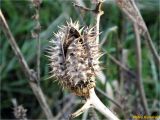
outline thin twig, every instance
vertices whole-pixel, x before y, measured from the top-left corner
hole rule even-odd
[[[35,95],[40,104],[41,107],[47,118],[48,119],[53,119],[53,116],[46,101],[45,97],[40,87],[36,84],[37,78],[37,76],[36,76],[34,71],[30,69],[23,56],[17,44],[15,39],[12,34],[6,21],[3,15],[1,9],[0,11],[0,23],[2,27],[3,32],[4,32],[16,56],[19,61],[20,64],[25,74],[28,79],[29,84],[33,91],[33,92]]]
[[[142,73],[141,68],[142,70],[142,65],[141,50],[141,42],[139,33],[138,28],[138,27],[135,23],[134,25],[134,29],[136,40],[136,55],[137,65],[137,69],[136,67],[137,71],[136,70],[137,74],[137,81],[140,95],[142,103],[144,110],[147,115],[150,115],[147,102],[145,95],[143,83],[142,78]]]
[[[83,6],[81,6],[77,4],[73,3],[74,6],[77,7],[82,10],[87,11],[85,12],[91,11],[96,15],[95,19],[96,23],[96,33],[99,34],[99,32],[100,20],[101,14],[102,16],[104,12],[101,10],[101,6],[103,2],[103,0],[98,0],[97,4],[95,9],[91,9]],[[96,43],[99,44],[99,35],[96,37]]]
[[[104,13],[101,9],[102,4],[102,0],[99,0],[98,4],[97,5],[95,10],[94,11],[95,15],[96,13],[96,33],[99,34],[99,33],[100,19],[101,15],[105,14]],[[96,41],[98,45],[99,43],[99,35],[96,37]]]
[[[150,49],[155,59],[155,60],[158,64],[159,66],[160,64],[160,55],[159,57],[157,50],[156,52],[156,48],[155,48],[149,33],[146,25],[141,15],[139,10],[136,5],[134,0],[116,0],[116,1],[118,5],[122,10],[129,18],[132,22],[138,25],[138,31],[141,32],[141,33],[147,41],[148,45],[149,45],[149,49]]]
[[[85,27],[86,24],[83,19],[84,19],[80,13],[80,10],[82,10],[86,12],[91,11],[95,11],[91,9],[86,7],[85,6],[84,4],[82,5],[79,4],[79,0],[76,0],[76,1],[72,3],[77,13],[79,13],[78,16],[79,14],[80,21]]]
[[[79,9],[78,9],[75,7],[74,7],[76,12],[79,17],[80,21],[80,24],[81,22],[84,27],[86,25],[84,21],[84,19],[80,13]]]
[[[73,4],[77,14],[79,16],[80,22],[80,24],[81,22],[83,26],[86,26],[86,24],[84,20],[84,18],[81,13],[80,9],[76,6],[75,7],[75,3],[76,3],[76,5],[84,6],[85,8],[85,5],[83,1],[84,0],[77,0],[73,1],[76,2],[74,3]]]
[[[160,55],[159,57],[157,50],[156,52],[156,48],[155,48],[150,35],[146,25],[144,21],[138,8],[137,7],[137,6],[134,0],[130,0],[131,3],[134,8],[137,12],[141,20],[143,25],[144,25],[144,31],[145,29],[144,34],[145,35],[143,35],[145,39],[146,39],[150,49],[155,59],[160,66]]]
[[[104,31],[105,35],[99,44],[100,48],[104,45],[107,39],[109,34],[112,33],[117,32],[117,28],[119,27],[115,26],[114,26],[110,28],[105,32]]]
[[[100,120],[98,115],[94,108],[91,108],[90,113],[92,115],[91,120]]]
[[[67,113],[70,108],[72,108],[72,106],[75,100],[75,96],[70,96],[70,98],[67,104],[66,102],[65,105],[59,113],[55,116],[55,120],[59,120],[62,119],[63,115]]]
[[[82,10],[87,11],[94,11],[91,9],[86,7],[73,3],[73,6],[77,7]]]
[[[148,31],[146,31],[144,37],[147,41],[149,48],[150,48],[153,55],[159,66],[160,66],[160,57],[157,52],[155,48],[150,35]]]
[[[87,118],[89,110],[87,110],[83,113],[82,120],[87,120]]]
[[[128,69],[130,68],[128,68],[119,61],[115,59],[117,58],[115,58],[105,50],[104,49],[105,52],[112,61],[119,66],[124,70],[134,77],[136,77],[136,76],[133,72]]]
[[[38,6],[37,10],[36,8],[36,13],[38,17],[36,21],[37,21],[37,26],[39,26],[39,29],[37,35],[37,39],[36,37],[37,41],[37,75],[38,83],[40,83],[40,59],[41,49],[40,51],[41,47],[40,36],[40,29],[39,16],[39,12],[40,6]]]
[[[122,109],[122,106],[116,101],[111,98],[99,88],[97,87],[96,86],[96,90],[103,95],[109,100],[113,103],[119,108]]]
[[[39,86],[40,84],[40,59],[41,49],[40,51],[41,47],[40,36],[41,27],[40,23],[39,18],[40,5],[42,1],[40,0],[32,0],[32,4],[35,9],[35,13],[32,17],[35,21],[35,25],[34,29],[32,33],[32,37],[34,37],[36,39],[37,45],[36,44],[37,56],[36,60],[37,66],[36,65],[37,69],[36,67],[37,71],[37,81]]]
[[[120,85],[120,89],[121,93],[124,93],[124,89],[125,87],[124,88],[125,84],[127,84],[127,80],[129,76],[130,75],[126,74],[126,71],[123,71],[121,67],[121,76]],[[127,63],[128,57],[127,59],[128,55],[128,51],[127,53],[128,50],[126,49],[122,49],[122,54],[121,63],[126,67],[127,67]]]

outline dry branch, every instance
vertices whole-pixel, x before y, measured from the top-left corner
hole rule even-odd
[[[99,93],[103,95],[109,100],[113,103],[119,108],[122,109],[122,107],[118,102],[114,100],[110,97],[104,92],[99,88],[97,86],[96,89]]]
[[[136,77],[136,76],[133,72],[128,69],[130,68],[128,68],[115,58],[105,50],[104,49],[105,52],[112,61],[119,66],[124,70],[131,75],[131,76]]]
[[[75,96],[70,96],[70,98],[68,102],[66,103],[65,104],[61,111],[55,116],[55,120],[59,120],[63,118],[61,117],[65,116],[63,115],[67,113],[70,108],[72,108],[72,106],[75,100]]]
[[[37,42],[37,47],[36,45],[37,49],[37,75],[38,83],[40,83],[40,62],[41,48],[40,36],[41,26],[39,21],[39,17],[40,3],[41,3],[40,0],[37,1],[39,2],[35,3],[34,2],[35,8],[35,14],[36,18],[35,16],[36,25],[34,29],[35,29],[35,31],[36,37],[35,35]]]
[[[83,10],[87,12],[89,11],[93,12],[96,16],[95,18],[96,24],[96,31],[98,35],[96,38],[96,41],[99,45],[99,32],[100,20],[101,14],[102,16],[104,12],[101,10],[101,6],[103,2],[103,0],[96,0],[98,1],[96,5],[96,8],[95,9],[91,9],[77,4],[73,3],[74,6],[79,8],[79,9]]]
[[[145,94],[142,81],[141,69],[142,65],[141,56],[141,44],[140,35],[144,36],[145,40],[146,39],[150,49],[155,59],[159,66],[160,64],[160,58],[153,44],[149,33],[146,25],[143,19],[139,10],[136,5],[134,0],[116,0],[116,1],[118,5],[121,9],[129,18],[133,23],[134,24],[134,28],[136,39],[136,50],[137,66],[137,74],[136,79],[137,77],[138,86],[142,103],[145,113],[149,115],[149,112],[146,97],[145,99]]]
[[[41,88],[37,85],[36,80],[37,82],[37,76],[36,76],[34,71],[30,69],[23,56],[17,44],[15,39],[12,34],[6,21],[1,10],[0,11],[0,23],[2,27],[2,30],[5,34],[12,48],[12,49],[16,56],[19,61],[20,64],[22,68],[25,73],[25,74],[28,79],[29,84],[32,89],[34,94],[39,102],[40,105],[48,120],[49,119],[53,119],[53,116],[49,107],[47,103],[44,95]]]
[[[138,28],[137,28],[141,35],[143,35],[145,39],[146,39],[149,46],[149,48],[151,51],[158,65],[160,65],[160,57],[157,52],[155,48],[149,33],[146,25],[142,17],[140,12],[135,3],[134,0],[116,0],[116,1],[118,5],[121,9],[128,17],[132,22],[138,26]]]
[[[96,30],[97,34],[99,34],[99,31],[100,21],[101,15],[105,14],[104,13],[101,9],[102,4],[102,0],[98,0],[100,1],[98,2],[95,10],[94,11],[95,15],[96,13]],[[99,35],[97,36],[96,41],[98,45],[99,43]]]
[[[141,44],[140,35],[139,33],[137,24],[134,24],[134,29],[136,40],[136,53],[137,67],[137,71],[136,69],[137,77],[136,75],[139,91],[142,103],[144,110],[147,115],[150,115],[147,102],[145,95],[143,83],[142,78],[142,73],[141,68],[142,70],[142,65],[141,50]]]

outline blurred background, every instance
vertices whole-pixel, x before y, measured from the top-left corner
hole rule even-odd
[[[100,41],[103,51],[109,52],[101,58],[103,68],[100,78],[97,78],[96,82],[97,86],[96,93],[106,106],[107,106],[112,110],[122,119],[132,118],[132,116],[140,114],[144,112],[141,104],[137,85],[135,82],[135,78],[119,67],[109,56],[110,55],[121,62],[134,73],[136,70],[136,65],[137,63],[135,51],[135,37],[132,24],[116,5],[114,0],[105,0],[102,6],[104,13],[101,17],[100,28],[101,33],[100,36]],[[58,119],[67,119],[67,116],[72,112],[78,109],[83,103],[83,99],[79,97],[76,97],[71,93],[66,90],[62,90],[60,85],[52,79],[46,79],[50,76],[49,73],[50,69],[48,65],[49,61],[45,56],[47,48],[49,44],[49,40],[53,37],[53,32],[58,32],[58,26],[66,24],[66,20],[73,19],[73,21],[78,20],[82,26],[83,25],[94,26],[95,20],[95,15],[90,12],[85,12],[78,9],[73,6],[72,2],[75,2],[81,5],[91,8],[96,6],[88,0],[43,0],[40,7],[40,16],[39,20],[41,27],[40,37],[41,45],[41,55],[40,59],[41,63],[40,67],[41,75],[40,85],[43,91],[54,116]],[[26,114],[28,119],[45,119],[45,116],[37,100],[32,91],[16,57],[9,43],[1,29],[0,30],[0,57],[1,55],[0,64],[0,72],[1,70],[0,79],[1,85],[0,89],[1,103],[0,102],[1,119],[15,119],[13,112],[14,104],[13,106],[13,101],[17,101],[18,105],[22,105],[27,110]],[[35,28],[36,22],[32,17],[35,13],[35,9],[32,2],[28,0],[0,0],[1,9],[18,44],[27,62],[32,69],[36,69],[36,39],[33,38],[33,29]],[[159,111],[160,109],[160,68],[156,64],[144,39],[142,39],[142,77],[149,109],[152,115],[160,115]],[[154,44],[157,51],[160,53],[160,34],[159,30],[160,24],[160,0],[136,0],[137,5],[145,21]],[[101,120],[105,117],[93,109],[91,109],[77,118],[77,120],[86,119]],[[116,105],[107,98],[107,96],[116,101],[121,106]]]

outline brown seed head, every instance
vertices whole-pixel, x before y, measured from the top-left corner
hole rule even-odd
[[[99,60],[98,62],[99,54],[98,46],[96,43],[96,37],[97,35],[93,28],[89,29],[88,27],[79,29],[79,25],[78,22],[73,23],[71,20],[66,26],[60,27],[59,33],[55,34],[55,38],[50,41],[51,45],[49,49],[49,53],[50,65],[52,69],[51,73],[56,77],[62,86],[70,90],[74,93],[79,96],[88,96],[89,94],[89,90],[94,87],[95,87],[95,72],[99,70]]]

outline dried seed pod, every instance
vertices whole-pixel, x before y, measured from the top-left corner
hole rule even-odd
[[[59,82],[63,87],[68,89],[72,91],[74,93],[79,96],[89,96],[89,90],[94,87],[95,87],[95,72],[99,70],[99,60],[98,62],[99,54],[98,46],[96,43],[96,37],[97,35],[93,28],[89,29],[88,27],[79,29],[79,25],[78,22],[73,23],[71,20],[66,26],[60,27],[59,33],[55,34],[55,38],[50,41],[51,45],[49,51],[49,55],[51,70],[52,68],[51,74],[53,74],[57,78]]]

